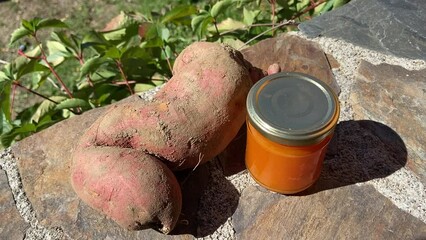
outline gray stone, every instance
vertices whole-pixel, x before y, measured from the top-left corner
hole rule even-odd
[[[426,166],[424,162],[426,159],[426,150],[425,146],[426,142],[426,82],[424,78],[426,75],[426,69],[415,71],[410,71],[399,66],[395,66],[386,64],[374,65],[363,60],[359,66],[358,71],[350,97],[350,101],[353,107],[355,119],[369,119],[381,122],[387,125],[400,135],[408,149],[408,167],[419,176],[422,182],[426,185]]]
[[[306,22],[299,25],[299,29],[309,37],[324,36],[334,38],[343,39],[354,44],[385,53],[408,58],[426,60],[426,5],[424,0],[353,0],[342,7]]]
[[[24,220],[20,215],[16,207],[11,190],[8,183],[7,177],[4,171],[0,169],[0,239],[24,239],[26,229],[29,228],[29,224],[24,221]]]
[[[288,196],[276,194],[255,186],[248,187],[243,191],[239,205],[233,217],[233,222],[236,233],[237,239],[396,239],[424,239],[426,235],[426,224],[399,209],[386,198],[380,194],[371,186],[360,187],[353,185],[320,192],[312,195]]]

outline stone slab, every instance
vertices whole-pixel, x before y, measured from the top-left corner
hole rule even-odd
[[[187,179],[182,191],[186,203],[183,207],[184,216],[178,224],[181,224],[178,231],[171,234],[181,234],[174,236],[166,236],[151,229],[139,231],[128,231],[119,227],[116,223],[92,209],[80,200],[73,190],[69,180],[70,158],[75,144],[83,132],[103,113],[104,108],[89,111],[80,116],[76,116],[55,125],[41,132],[19,142],[12,147],[12,151],[17,160],[24,189],[33,207],[40,224],[49,228],[61,228],[65,236],[70,236],[74,239],[164,239],[190,239],[193,232],[197,228],[196,223],[193,219],[197,213],[197,197],[201,196],[199,183],[206,183],[208,173],[204,167],[198,168],[196,172],[190,173],[191,177]],[[183,179],[187,178],[183,172],[179,177]],[[132,98],[125,101],[132,101],[137,98]],[[189,191],[196,194],[184,194]]]
[[[424,0],[402,0],[398,1],[382,0],[352,0],[347,4],[335,10],[312,19],[299,25],[299,29],[309,37],[316,37],[321,36],[342,39],[357,45],[370,49],[388,54],[414,59],[421,59],[426,60],[426,5]]]
[[[426,82],[424,78],[426,75],[426,69],[410,71],[399,66],[386,64],[374,65],[366,61],[362,61],[359,66],[357,74],[350,97],[350,101],[353,107],[354,115],[354,119],[369,119],[381,122],[387,125],[393,129],[400,135],[408,149],[408,167],[418,175],[425,186],[426,184],[426,133]]]
[[[248,187],[243,192],[240,199],[240,203],[233,217],[233,222],[236,233],[237,239],[393,239],[397,240],[408,239],[426,239],[426,224],[397,208],[386,198],[380,194],[371,186],[358,187],[354,185],[320,192],[313,195],[303,196],[287,196],[276,194],[255,186]]]
[[[275,38],[271,38],[263,40],[256,44],[248,48],[242,50],[245,59],[251,63],[255,67],[261,69],[266,72],[268,68],[271,64],[278,63],[282,71],[307,73],[325,82],[338,94],[340,93],[340,89],[331,70],[330,64],[325,54],[317,43],[292,35],[284,34]]]
[[[0,239],[24,239],[26,229],[30,227],[30,226],[20,215],[15,205],[11,189],[10,189],[7,177],[5,172],[0,169]]]
[[[340,65],[332,55],[326,55],[318,44],[300,37],[286,34],[284,34],[275,38],[265,39],[250,47],[242,50],[245,59],[251,63],[254,67],[266,72],[271,64],[278,63],[282,71],[295,72],[299,72],[311,75],[323,81],[327,84],[338,94],[340,89],[332,72],[331,68],[336,68]],[[229,176],[245,169],[244,159],[245,155],[246,133],[246,127],[244,124],[237,136],[219,156],[220,162],[225,175]]]

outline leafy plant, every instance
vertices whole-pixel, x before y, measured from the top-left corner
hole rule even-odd
[[[292,30],[300,22],[343,5],[349,0],[268,0],[221,0],[212,4],[207,1],[196,4],[187,4],[169,5],[163,14],[153,13],[144,15],[136,12],[123,12],[111,21],[103,31],[93,30],[83,33],[70,29],[66,23],[60,20],[35,18],[30,20],[22,20],[21,26],[12,33],[10,45],[18,47],[17,57],[4,66],[0,73],[0,134],[1,146],[5,147],[19,140],[67,118],[91,109],[107,105],[131,95],[165,83],[172,75],[172,68],[176,55],[189,43],[199,40],[225,42],[235,47],[240,48],[285,31]],[[26,107],[17,113],[13,106],[17,88],[42,99],[37,104]],[[42,40],[40,31],[50,30],[50,36]],[[47,92],[41,88],[50,89]]]

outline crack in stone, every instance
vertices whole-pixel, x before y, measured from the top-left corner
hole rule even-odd
[[[25,238],[26,240],[51,239],[60,239],[63,237],[63,233],[62,229],[58,228],[47,228],[41,224],[39,222],[29,199],[27,197],[24,191],[23,186],[17,164],[14,156],[10,148],[6,148],[0,155],[0,166],[6,173],[8,180],[9,186],[13,196],[15,203],[17,209],[19,213],[24,221],[30,224],[30,228],[26,229]]]

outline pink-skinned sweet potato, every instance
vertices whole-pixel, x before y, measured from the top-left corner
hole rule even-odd
[[[102,145],[139,149],[156,156],[165,161],[172,170],[191,168],[212,158],[221,152],[235,136],[245,120],[245,98],[251,86],[249,73],[241,55],[233,49],[219,44],[199,42],[189,46],[177,58],[174,69],[174,76],[156,95],[152,102],[145,101],[125,103],[114,106],[91,127],[97,129],[82,139],[83,146]]]
[[[218,155],[233,139],[246,119],[245,100],[252,83],[249,70],[240,53],[226,46],[215,43],[205,43],[199,42],[189,46],[179,55],[174,65],[173,76],[155,96],[153,101],[144,100],[120,103],[110,107],[89,129],[82,137],[74,153],[71,180],[76,193],[87,203],[110,217],[122,226],[131,229],[138,229],[142,226],[155,223],[163,225],[163,232],[168,233],[174,226],[178,218],[176,213],[180,212],[180,188],[172,174],[167,172],[167,167],[174,171],[194,167]],[[152,194],[152,186],[169,191]],[[114,189],[114,201],[110,201],[108,195]],[[161,162],[165,164],[149,164],[146,162]],[[134,214],[128,209],[136,209],[138,213]],[[126,194],[133,189],[131,198]],[[101,172],[105,178],[97,177]],[[141,213],[147,211],[146,215]]]
[[[179,185],[173,173],[159,160],[141,151],[130,149],[111,147],[89,147],[83,152],[78,152],[74,156],[71,178],[72,185],[79,197],[90,206],[100,211],[116,221],[121,227],[131,230],[138,230],[153,227],[165,233],[170,232],[174,227],[181,211],[182,199]]]

